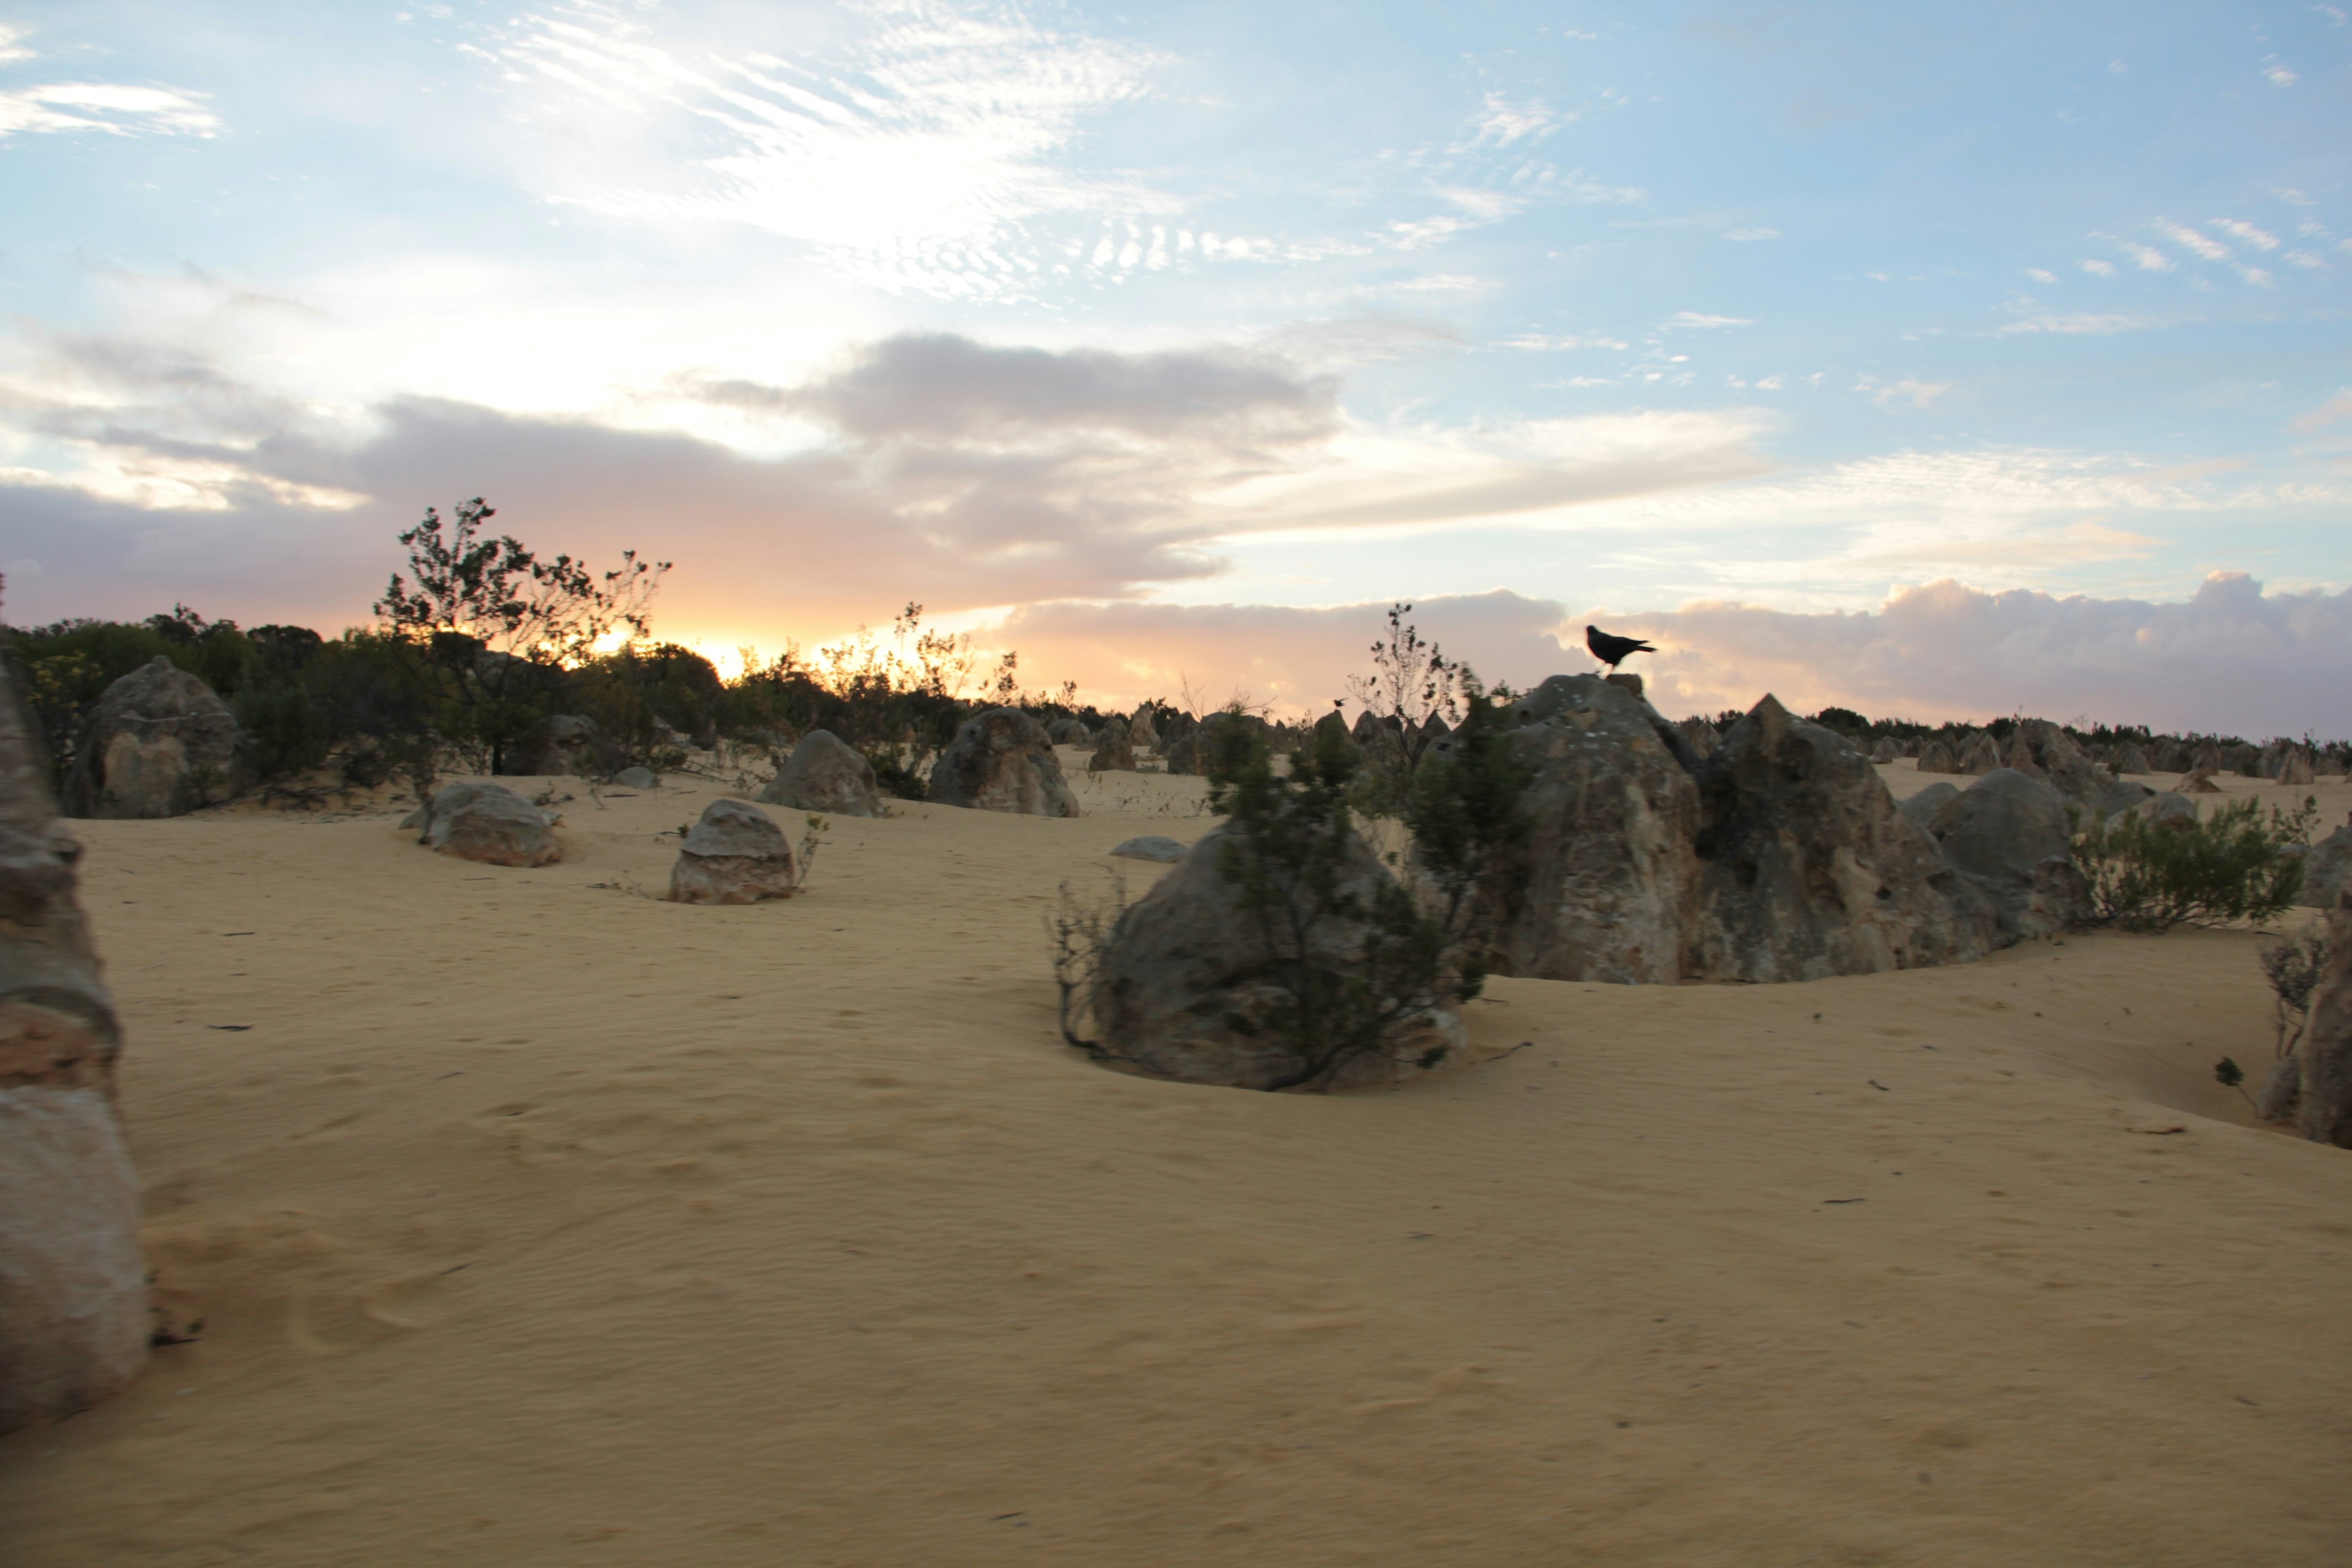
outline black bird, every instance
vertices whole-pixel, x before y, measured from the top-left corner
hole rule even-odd
[[[1587,645],[1590,651],[1613,671],[1622,659],[1636,652],[1657,651],[1649,642],[1601,632],[1597,626],[1587,625]]]

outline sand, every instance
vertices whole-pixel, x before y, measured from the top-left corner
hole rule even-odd
[[[117,1403],[0,1444],[0,1559],[17,1568],[66,1564],[2338,1564],[2352,1560],[2351,1156],[2256,1128],[2210,1064],[2269,1061],[2268,1008],[2251,932],[2071,937],[1957,968],[1775,987],[1622,988],[1502,980],[1471,1014],[1480,1045],[1533,1048],[1391,1093],[1290,1098],[1141,1081],[1090,1066],[1056,1039],[1041,923],[1060,882],[1160,874],[1101,854],[1134,832],[1204,832],[1197,781],[1118,775],[1079,784],[1095,815],[1064,823],[906,805],[888,821],[835,820],[803,898],[747,908],[677,907],[648,899],[714,784],[566,805],[570,859],[538,871],[479,868],[414,848],[382,814],[89,823],[86,894],[131,1031],[122,1101],[151,1203],[147,1241],[167,1312],[205,1323]]]

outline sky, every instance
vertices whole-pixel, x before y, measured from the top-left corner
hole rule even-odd
[[[1320,710],[1397,602],[1491,681],[1589,669],[1588,621],[1659,643],[1634,662],[1670,713],[1748,707],[1759,695],[1937,720],[2012,712],[2256,734],[2352,734],[2352,20],[2342,5],[2073,3],[1025,5],[913,0],[405,5],[0,0],[0,551],[11,624],[192,606],[247,624],[362,625],[423,510],[484,495],[526,544],[608,563],[627,547],[671,563],[654,629],[718,657],[821,645],[919,602],[930,621],[1020,652],[1023,676],[1120,704],[1183,689]]]

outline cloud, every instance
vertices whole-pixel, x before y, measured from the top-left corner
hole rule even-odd
[[[2197,256],[2208,260],[2220,260],[2227,258],[2229,252],[2226,247],[2191,227],[2159,218],[2152,226]]]
[[[1662,324],[1663,330],[1672,331],[1680,329],[1712,330],[1755,325],[1754,320],[1688,310],[1676,311]]]
[[[2111,278],[2116,275],[2116,269],[2112,263],[2099,259],[2084,259],[2079,263],[2081,269],[2087,273],[2105,278]]]
[[[2275,250],[2281,243],[2276,237],[2249,223],[2238,219],[2216,218],[2211,221],[2211,226],[2233,236],[2263,251]]]
[[[1531,352],[1560,352],[1593,348],[1622,352],[1630,346],[1626,341],[1598,335],[1550,334],[1530,333],[1497,341],[1496,347]]]
[[[2346,389],[2314,409],[2292,421],[2289,428],[2301,432],[2314,431],[2340,421],[2352,418],[2352,389]]]
[[[1883,384],[1875,377],[1865,374],[1858,379],[1856,389],[1866,393],[1884,406],[1903,402],[1916,409],[1926,409],[1952,389],[1951,384],[1936,384],[1909,379]]]
[[[15,63],[37,58],[35,50],[24,45],[23,40],[31,35],[32,29],[25,25],[0,21],[0,64]]]
[[[221,121],[204,104],[204,94],[161,87],[83,82],[47,84],[0,93],[0,140],[15,134],[94,132],[119,136],[180,135],[210,138],[221,131]]]
[[[1725,231],[1724,237],[1728,240],[1744,242],[1767,240],[1780,237],[1780,231],[1775,228],[1757,226],[1735,228]]]
[[[2291,87],[2300,80],[2297,73],[2285,66],[2273,61],[2263,66],[2262,75],[2273,85],[2282,88]]]
[[[1538,100],[1514,106],[1502,92],[1489,92],[1474,124],[1474,133],[1458,150],[1508,147],[1522,141],[1541,138],[1576,116],[1555,111]]]
[[[2057,281],[2056,274],[2044,268],[2030,268],[2024,269],[2025,275],[2042,284],[2052,284]]]
[[[2242,573],[2210,576],[2185,603],[2063,596],[2022,590],[1990,593],[1948,580],[1898,590],[1873,612],[1802,614],[1727,603],[1694,603],[1670,614],[1621,616],[1615,629],[1658,642],[1662,652],[1647,661],[1654,699],[1669,713],[1748,706],[1766,689],[1803,712],[1834,702],[1876,716],[1983,720],[2011,712],[2251,735],[2352,734],[2352,592],[2270,593]]]
[[[2174,269],[2175,264],[2168,256],[2152,247],[2125,240],[2121,246],[2141,269],[2152,271],[2169,271]]]
[[[2160,323],[2144,316],[2117,312],[2075,312],[2036,316],[2005,324],[1995,330],[1994,335],[2004,336],[2046,333],[2063,335],[2105,335],[2151,329]]]

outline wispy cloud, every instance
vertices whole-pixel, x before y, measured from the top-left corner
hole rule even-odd
[[[2221,260],[2229,255],[2228,247],[2194,228],[2166,219],[2158,219],[2152,226],[2194,254],[2207,260]]]
[[[2046,333],[2063,335],[2105,335],[2147,330],[2161,324],[2151,319],[2132,313],[2116,312],[2077,312],[2040,315],[2008,323],[1995,330],[1996,337]]]
[[[1768,240],[1780,237],[1780,230],[1769,227],[1755,226],[1733,228],[1725,231],[1724,237],[1728,240],[1745,242]]]
[[[91,132],[120,136],[150,134],[213,137],[222,129],[221,121],[205,103],[205,94],[168,88],[112,83],[65,82],[0,91],[0,139],[15,134]]]
[[[1676,311],[1662,324],[1663,329],[1668,331],[1682,329],[1710,330],[1741,327],[1755,324],[1752,319],[1688,310]]]
[[[1910,378],[1885,383],[1876,377],[1865,374],[1857,380],[1856,390],[1864,392],[1883,405],[1905,404],[1915,409],[1927,409],[1953,389],[1949,383],[1930,383]]]
[[[2098,277],[2108,278],[2116,277],[2117,269],[2113,264],[2103,259],[2090,258],[2082,260],[2079,265],[2083,271]]]
[[[2129,241],[2121,241],[2122,247],[2141,270],[2164,272],[2174,270],[2175,263],[2162,252],[2150,246]]]
[[[1549,334],[1528,333],[1498,341],[1494,346],[1522,351],[1558,352],[1591,349],[1622,351],[1630,346],[1626,341],[1608,337],[1604,335]]]
[[[2275,249],[2281,245],[2277,237],[2245,221],[2232,218],[2215,218],[2210,221],[2212,226],[2264,252]]]
[[[1510,147],[1516,143],[1542,137],[1576,118],[1572,112],[1556,111],[1537,99],[1515,105],[1501,92],[1488,92],[1475,121],[1471,136],[1457,146],[1459,151]]]

